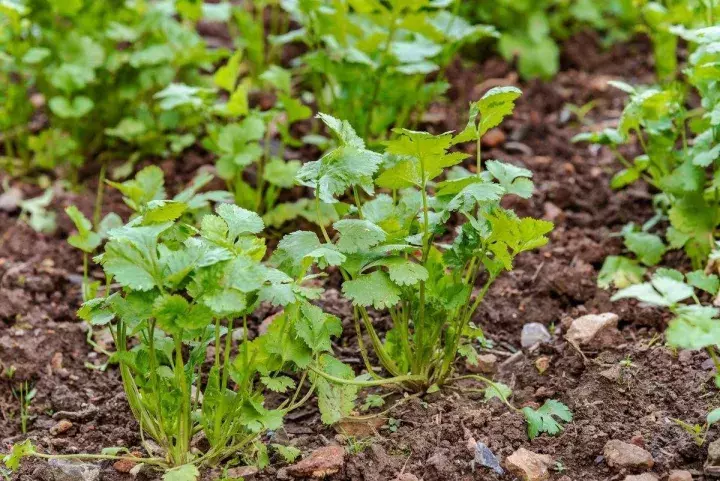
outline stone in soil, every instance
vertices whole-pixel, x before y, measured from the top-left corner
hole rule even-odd
[[[310,456],[287,468],[287,473],[297,478],[309,477],[322,478],[338,472],[344,465],[344,458],[345,452],[343,447],[335,445],[331,445],[317,449],[310,454]]]
[[[644,449],[634,444],[627,443],[620,440],[609,440],[604,447],[604,454],[607,464],[611,467],[621,469],[627,469],[631,471],[640,471],[653,468],[654,462],[652,455]]]
[[[579,346],[597,345],[603,347],[612,345],[618,337],[617,325],[619,318],[615,313],[604,313],[602,314],[591,314],[580,317],[572,321],[572,323],[566,334],[566,338]]]
[[[473,364],[469,362],[466,362],[466,367],[470,372],[484,374],[494,374],[497,370],[497,356],[493,354],[485,354],[477,356],[477,364]]]
[[[483,146],[492,148],[500,145],[505,142],[506,136],[502,130],[498,128],[493,128],[484,135],[483,134],[482,141]]]
[[[652,473],[643,473],[645,474],[635,475],[629,475],[624,478],[624,481],[658,481],[659,478],[654,474]]]
[[[474,461],[472,462],[491,469],[500,475],[504,475],[504,471],[500,465],[499,459],[496,456],[483,442],[476,442],[474,448]]]
[[[552,458],[548,455],[537,454],[524,448],[520,448],[511,455],[505,461],[505,466],[511,473],[525,481],[541,481],[549,478],[549,469],[552,463]]]
[[[708,449],[708,453],[706,461],[704,465],[704,471],[706,475],[713,477],[720,477],[720,439],[718,439],[709,444]]]
[[[73,425],[73,423],[66,419],[63,419],[50,428],[50,433],[54,436],[65,433],[71,429]]]
[[[524,348],[528,348],[540,343],[546,343],[551,340],[551,336],[546,327],[542,323],[532,322],[524,325],[521,334],[521,346]]]
[[[672,470],[669,474],[667,481],[692,481],[692,475],[689,471],[683,470]]]
[[[101,472],[100,467],[93,464],[57,459],[52,459],[48,461],[48,472],[52,477],[53,481],[100,481],[101,477]]]

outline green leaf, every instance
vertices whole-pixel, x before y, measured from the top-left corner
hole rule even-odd
[[[65,209],[66,214],[70,217],[78,231],[76,235],[71,235],[68,239],[69,244],[87,253],[94,251],[99,246],[102,241],[102,239],[100,235],[92,231],[92,224],[79,210],[76,206],[70,206]]]
[[[400,300],[400,290],[390,279],[387,273],[380,271],[373,271],[372,273],[362,275],[355,279],[344,282],[342,289],[343,294],[347,296],[355,305],[368,306],[372,306],[378,309],[388,308],[397,304]]]
[[[343,219],[333,224],[334,229],[338,231],[340,235],[337,246],[340,251],[346,253],[353,253],[366,250],[384,241],[388,235],[378,226],[367,220],[351,219]]]
[[[235,54],[233,54],[225,65],[217,69],[213,77],[213,83],[228,92],[234,92],[240,71],[240,66],[243,55],[242,50],[237,50]]]
[[[512,114],[515,106],[515,102],[522,94],[521,90],[512,86],[496,87],[487,91],[479,101],[471,104],[469,121],[465,129],[454,139],[454,143],[464,142],[475,139],[479,136],[483,135],[489,130],[499,125],[506,116]],[[476,126],[477,121],[479,116],[479,122]]]
[[[498,398],[502,401],[507,401],[512,394],[511,388],[506,385],[502,383],[491,383],[485,390],[484,397],[485,401],[489,401],[494,398]]]
[[[6,467],[15,472],[18,469],[23,458],[31,455],[36,451],[30,439],[28,439],[20,443],[13,444],[10,453],[3,457],[3,461]]]
[[[334,384],[327,381],[326,379],[316,374],[317,378],[317,386],[318,404],[321,414],[321,419],[324,424],[333,424],[350,414],[353,409],[358,389],[356,385]],[[328,355],[322,355],[319,361],[319,367],[326,373],[332,376],[350,380],[354,379],[354,373],[351,368],[334,358]]]
[[[660,262],[667,249],[661,238],[659,236],[645,232],[631,232],[625,235],[625,245],[630,251],[637,255],[640,261],[647,266],[654,266]]]
[[[545,402],[543,406],[537,410],[527,407],[522,409],[528,424],[528,435],[531,440],[543,432],[552,435],[558,434],[562,431],[563,427],[555,418],[565,422],[571,422],[573,418],[572,413],[568,407],[561,402],[549,399]]]
[[[486,161],[486,168],[497,180],[500,185],[505,189],[506,193],[518,195],[519,197],[527,199],[531,197],[533,190],[533,184],[531,180],[532,172],[526,169],[495,160]]]
[[[301,453],[299,449],[293,446],[287,446],[279,444],[270,444],[275,450],[283,459],[287,463],[293,463],[298,458]]]
[[[55,96],[49,100],[48,105],[53,113],[59,117],[65,119],[77,119],[84,116],[92,110],[94,106],[94,102],[90,98],[83,96],[78,96],[72,99],[71,101],[64,97]]]
[[[165,199],[166,195],[164,187],[164,175],[162,170],[158,166],[151,165],[138,172],[135,178],[122,183],[107,181],[108,184],[117,189],[122,193],[124,202],[134,210],[139,212],[146,204],[153,200],[161,200]]]
[[[687,281],[692,286],[705,291],[712,295],[716,295],[720,286],[720,278],[715,274],[708,274],[701,270],[697,270],[687,274]]]
[[[672,306],[683,300],[693,296],[693,288],[684,283],[668,277],[655,275],[650,283],[636,284],[619,291],[610,299],[614,301],[618,299],[629,298],[634,298],[642,302],[658,306],[667,307]]]
[[[400,286],[407,286],[414,285],[421,281],[426,281],[429,276],[427,269],[421,265],[408,259],[400,257],[393,257],[374,262],[365,267],[365,270],[378,265],[387,266],[389,277],[394,283]]]
[[[622,256],[607,256],[598,275],[597,283],[599,288],[607,289],[611,286],[620,289],[626,288],[631,285],[641,283],[647,269],[639,265],[637,261]]]
[[[253,234],[259,234],[264,228],[264,224],[261,217],[254,212],[244,209],[232,204],[220,204],[216,210],[217,214],[227,223],[228,229],[228,236],[232,239],[242,235]]]
[[[191,464],[188,464],[173,468],[165,472],[162,478],[162,481],[197,481],[200,475],[200,473],[197,467]]]
[[[274,377],[264,376],[259,379],[268,389],[274,392],[285,393],[289,389],[294,388],[296,384],[294,380],[286,376],[278,376]]]
[[[172,200],[151,200],[145,205],[145,209],[143,211],[143,222],[147,224],[152,223],[160,223],[177,220],[186,210],[188,206],[184,203]]]
[[[676,317],[671,320],[665,333],[668,344],[678,348],[695,350],[717,345],[720,341],[720,320],[718,316],[720,312],[716,307],[697,305],[685,305],[675,308]]]
[[[360,139],[347,121],[342,121],[325,114],[318,114],[319,118],[334,132],[340,142],[340,146],[326,153],[320,160],[306,163],[300,169],[297,175],[299,184],[316,189],[316,196],[326,203],[337,203],[336,197],[342,194],[350,187],[359,186],[369,193],[373,193],[373,186],[372,177],[378,169],[382,161],[382,156],[370,150],[365,149],[364,142]]]
[[[713,425],[720,421],[720,408],[716,408],[707,414],[706,423],[707,421],[708,427]]]

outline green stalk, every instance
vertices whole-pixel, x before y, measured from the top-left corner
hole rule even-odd
[[[401,384],[409,382],[413,382],[424,383],[426,380],[425,376],[412,374],[379,380],[373,380],[365,381],[353,379],[346,379],[337,377],[326,373],[312,364],[308,365],[312,371],[331,382],[339,384],[368,387],[375,386],[382,386],[390,384]]]
[[[175,445],[175,464],[181,465],[186,463],[189,452],[189,445],[192,434],[191,423],[189,408],[191,400],[190,393],[185,375],[184,362],[182,354],[182,331],[173,337],[175,345],[175,376],[181,391],[180,416],[178,434]]]
[[[107,165],[107,161],[103,160],[99,176],[93,215],[93,227],[96,231],[100,223],[102,212],[102,208],[104,193],[104,188],[106,176]]]

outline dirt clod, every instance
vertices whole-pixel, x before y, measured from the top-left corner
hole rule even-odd
[[[308,457],[287,468],[287,472],[296,478],[309,477],[321,478],[338,472],[344,465],[344,460],[345,450],[340,446],[332,445],[317,449],[311,453]]]
[[[549,455],[538,454],[524,448],[520,448],[508,457],[505,462],[506,468],[512,473],[525,481],[541,481],[549,478],[549,469],[552,463],[552,459]]]
[[[668,481],[692,481],[692,475],[689,471],[683,470],[674,470],[669,473]]]
[[[655,474],[651,473],[643,473],[645,474],[635,475],[629,475],[624,478],[624,481],[658,481],[658,477]]]
[[[618,334],[617,327],[619,315],[612,313],[586,315],[575,319],[572,323],[566,335],[567,339],[581,346],[586,346],[592,344],[598,345],[602,347],[612,345],[613,340],[617,339]]]
[[[466,368],[471,372],[483,374],[494,374],[497,370],[497,365],[498,359],[496,355],[492,354],[486,354],[477,356],[477,362],[473,364],[469,362],[466,363]]]
[[[68,431],[73,427],[73,423],[68,420],[63,419],[50,428],[50,433],[55,436],[66,433]]]
[[[639,471],[652,468],[654,464],[653,456],[647,451],[639,446],[615,439],[607,442],[604,448],[604,454],[607,464],[611,467],[619,469],[627,469],[633,471]]]
[[[498,128],[494,128],[487,132],[482,138],[482,145],[486,147],[494,148],[504,143],[506,139],[506,136],[502,130]]]

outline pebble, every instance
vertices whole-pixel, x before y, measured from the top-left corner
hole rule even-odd
[[[658,481],[658,477],[655,474],[651,473],[643,473],[645,474],[635,475],[629,475],[624,478],[624,481]]]
[[[535,366],[539,374],[544,374],[549,368],[551,363],[551,359],[547,356],[543,356],[538,358],[535,361]]]
[[[504,475],[504,471],[500,465],[500,462],[496,455],[482,442],[476,442],[474,448],[474,452],[473,469],[475,463],[491,469],[500,475]]]
[[[409,473],[402,473],[404,474],[400,474],[392,481],[419,481],[417,477],[413,474]]]
[[[521,346],[524,348],[528,348],[540,343],[546,343],[551,340],[551,336],[546,327],[542,323],[533,322],[533,323],[524,324],[521,335]]]
[[[692,481],[692,475],[689,471],[683,470],[673,470],[669,472],[668,481]]]
[[[524,448],[520,448],[511,455],[505,461],[505,466],[511,473],[525,481],[541,481],[549,478],[549,469],[552,463],[552,458],[549,456],[535,453]]]
[[[0,211],[11,212],[17,209],[20,203],[23,199],[23,194],[21,190],[15,187],[12,187],[0,195]]]
[[[617,324],[620,317],[613,313],[604,313],[602,314],[591,314],[580,317],[573,320],[567,332],[566,337],[568,340],[580,346],[587,345],[596,341],[602,345],[608,345],[609,339],[605,339],[607,334],[612,335],[617,333]]]
[[[93,464],[81,462],[58,459],[50,459],[48,462],[49,469],[53,476],[54,481],[100,481],[101,477],[101,472],[100,467]]]
[[[715,477],[720,477],[720,439],[714,441],[708,445],[708,453],[706,461],[704,465],[704,471],[708,476]]]
[[[627,443],[616,439],[607,442],[604,448],[604,454],[607,464],[611,467],[621,469],[627,469],[633,471],[639,471],[652,468],[654,464],[652,456],[648,451],[634,444]]]
[[[128,459],[122,459],[116,461],[113,465],[113,467],[117,472],[122,473],[129,473],[137,464],[137,463]]]
[[[63,419],[50,428],[50,433],[54,436],[65,433],[73,427],[73,423],[66,419]]]
[[[470,372],[484,374],[494,374],[497,370],[497,365],[498,359],[496,355],[492,354],[485,354],[477,356],[477,363],[473,365],[469,362],[466,362],[466,367]]]
[[[307,477],[322,478],[338,472],[343,468],[345,451],[343,447],[335,445],[331,445],[317,449],[308,456],[297,463],[287,468],[287,473],[294,477],[299,478]]]

